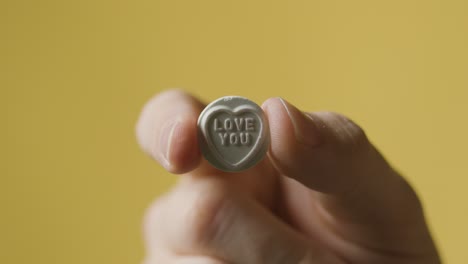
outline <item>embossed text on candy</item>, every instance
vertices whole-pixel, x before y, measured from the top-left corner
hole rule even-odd
[[[251,144],[252,140],[251,138],[252,136],[248,131],[255,131],[255,119],[251,118],[244,118],[227,118],[222,120],[215,118],[213,122],[213,128],[217,133],[220,138],[222,146],[240,146],[244,145],[247,146]]]

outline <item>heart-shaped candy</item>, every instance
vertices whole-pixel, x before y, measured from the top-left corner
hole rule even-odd
[[[199,137],[199,141],[202,153],[207,160],[214,166],[219,169],[225,171],[234,172],[246,170],[259,162],[264,157],[269,145],[269,134],[267,121],[261,108],[253,102],[245,98],[237,96],[226,96],[218,99],[209,104],[201,113],[198,120]]]

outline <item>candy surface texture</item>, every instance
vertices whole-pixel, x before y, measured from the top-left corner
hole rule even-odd
[[[266,118],[261,108],[253,102],[245,98],[237,96],[227,96],[218,99],[209,104],[201,113],[198,120],[199,143],[203,155],[213,166],[221,170],[231,172],[236,172],[245,170],[253,166],[263,159],[267,151],[269,144],[269,130]]]

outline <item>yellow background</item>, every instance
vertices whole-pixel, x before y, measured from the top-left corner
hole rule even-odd
[[[175,179],[139,151],[134,139],[134,125],[142,104],[154,93],[170,87],[182,87],[209,101],[221,96],[234,94],[248,97],[260,103],[270,96],[282,96],[306,110],[336,110],[351,116],[366,129],[370,137],[382,151],[409,179],[422,197],[433,233],[447,263],[465,263],[468,259],[468,159],[468,1],[443,0],[345,1],[222,1],[218,0],[116,1],[87,0],[83,1],[40,1],[2,0],[0,4],[0,100],[1,106],[0,155],[0,263],[69,263],[138,263],[143,255],[140,227],[141,216],[152,199],[169,188]]]

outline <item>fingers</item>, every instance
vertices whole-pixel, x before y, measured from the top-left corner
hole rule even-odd
[[[370,246],[386,248],[398,248],[402,250],[429,233],[425,224],[420,203],[415,193],[406,181],[395,172],[368,140],[362,129],[349,119],[339,114],[327,112],[303,113],[287,102],[277,97],[265,102],[263,106],[269,121],[271,137],[269,156],[277,170],[309,188],[306,193],[300,193],[296,183],[286,180],[284,187],[291,197],[285,197],[289,211],[293,211],[295,215],[304,216],[296,222],[303,222],[302,226],[307,226],[307,222],[313,221],[304,213],[304,202],[309,204],[309,211],[314,211],[328,227],[336,231],[342,236],[353,237],[354,239]],[[425,248],[433,249],[430,237]],[[308,197],[309,202],[303,197]]]
[[[196,179],[182,183],[172,192],[160,200],[149,210],[146,220],[146,232],[149,255],[158,250],[169,250],[179,256],[193,256],[200,255],[209,256],[227,263],[241,263],[245,264],[256,263],[339,263],[325,251],[312,245],[300,235],[281,222],[256,202],[246,196],[233,192],[231,187],[223,181],[215,178],[206,179]]]
[[[204,106],[200,101],[184,92],[177,90],[170,90],[157,95],[144,106],[136,127],[136,132],[138,141],[143,150],[158,161],[169,171],[173,173],[183,173],[191,170],[197,166],[200,160],[200,154],[197,139],[197,128],[196,124],[198,117]]]
[[[390,168],[374,149],[367,139],[362,129],[345,117],[335,113],[323,112],[308,114],[303,113],[287,102],[279,98],[274,98],[265,102],[263,106],[268,116],[272,138],[271,142],[270,156],[278,170],[311,188],[326,193],[340,193],[354,187],[356,182],[361,178],[375,172],[370,170],[376,170],[380,173]]]
[[[266,158],[250,169],[241,173],[235,174],[219,171],[208,163],[205,159],[201,159],[197,136],[197,119],[204,106],[198,99],[180,90],[170,90],[159,94],[153,98],[144,106],[136,127],[136,132],[138,141],[143,150],[164,166],[166,170],[178,174],[190,172],[192,176],[198,175],[199,177],[214,176],[222,178],[232,186],[237,186],[240,192],[254,198],[267,207],[272,207],[275,198],[274,193],[278,175]]]
[[[274,98],[265,102],[263,106],[268,117],[271,133],[271,144],[269,155],[276,168],[283,174],[296,180],[311,189],[337,197],[347,197],[346,201],[356,203],[358,199],[365,204],[376,203],[388,209],[387,203],[394,203],[405,208],[404,203],[417,203],[416,196],[408,185],[389,165],[368,140],[362,129],[349,119],[337,113],[321,112],[305,114],[284,100],[278,98]],[[369,199],[366,201],[362,201],[364,197]]]

